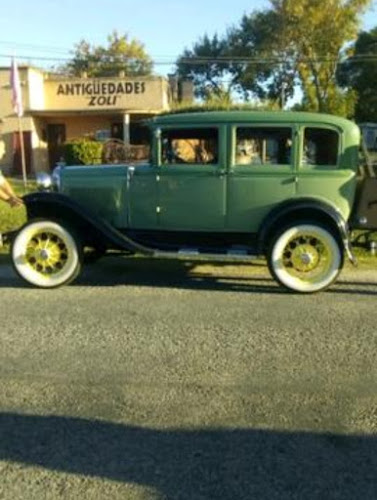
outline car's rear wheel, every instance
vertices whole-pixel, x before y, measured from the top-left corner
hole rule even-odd
[[[285,287],[292,291],[304,293],[310,293],[317,292],[326,288],[334,282],[343,266],[343,254],[340,243],[330,230],[314,222],[308,222],[289,226],[276,234],[272,239],[267,255],[270,272],[277,281]]]
[[[43,288],[54,288],[68,283],[75,279],[81,270],[82,254],[82,247],[74,232],[61,223],[49,220],[30,221],[22,227],[14,239],[11,252],[14,267],[19,276],[32,285]]]

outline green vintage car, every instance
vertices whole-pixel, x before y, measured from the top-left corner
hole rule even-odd
[[[84,248],[93,248],[100,254],[113,250],[159,257],[229,259],[245,262],[260,254],[266,257],[272,276],[282,285],[292,291],[306,293],[322,291],[335,280],[343,265],[345,254],[354,262],[350,238],[350,228],[376,229],[377,223],[377,189],[374,178],[368,175],[358,178],[360,130],[353,122],[333,116],[307,113],[230,111],[171,114],[159,116],[149,122],[151,158],[147,163],[91,166],[58,167],[53,173],[51,187],[44,177],[45,192],[38,192],[25,196],[28,222],[13,235],[12,258],[17,273],[30,284],[47,289],[71,282],[79,273],[82,265]]]

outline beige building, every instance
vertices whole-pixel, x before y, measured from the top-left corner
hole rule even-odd
[[[100,140],[112,138],[121,139],[127,144],[139,145],[146,141],[145,128],[141,124],[147,118],[168,110],[173,100],[177,98],[176,84],[163,77],[141,77],[133,78],[121,76],[112,78],[69,78],[47,73],[31,66],[21,66],[19,70],[21,85],[24,114],[20,120],[24,140],[27,172],[48,171],[60,160],[62,153],[62,146],[66,140],[82,137],[94,137]],[[1,67],[0,72],[0,167],[5,173],[20,174],[22,170],[21,163],[19,120],[13,110],[11,100],[10,68]],[[183,85],[184,98],[190,97],[190,87]]]

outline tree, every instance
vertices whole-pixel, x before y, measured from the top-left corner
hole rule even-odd
[[[271,0],[273,9],[281,20],[282,37],[296,64],[297,71],[303,93],[303,106],[308,110],[348,115],[352,113],[354,101],[354,94],[340,89],[337,85],[336,74],[342,52],[346,44],[351,42],[356,38],[360,22],[360,17],[365,8],[370,4],[370,0],[327,0],[325,9],[323,0]]]
[[[196,96],[204,100],[215,99],[228,99],[234,86],[231,78],[226,86],[224,81],[228,74],[228,63],[223,60],[227,47],[225,38],[221,39],[215,34],[211,40],[206,34],[196,42],[191,50],[185,49],[183,53],[177,60],[177,73],[179,77],[193,81]]]
[[[325,0],[285,0],[270,0],[270,8],[243,16],[239,25],[228,31],[223,38],[215,37],[211,40],[207,36],[194,45],[193,49],[185,52],[178,62],[178,73],[192,78],[197,88],[198,95],[203,96],[209,90],[221,89],[221,82],[228,81],[227,92],[240,92],[246,100],[254,97],[279,101],[282,107],[287,98],[293,95],[295,88],[300,87],[303,95],[302,109],[346,115],[352,114],[356,95],[352,90],[338,87],[336,77],[337,69],[345,46],[356,39],[361,15],[371,0]]]
[[[361,32],[356,42],[353,47],[353,56],[348,58],[340,67],[337,75],[339,84],[344,87],[354,90],[357,96],[357,100],[355,108],[355,118],[357,122],[364,122],[366,121],[377,122],[377,27],[368,32]]]
[[[65,69],[71,75],[78,76],[85,71],[89,77],[110,76],[118,75],[120,71],[124,71],[126,75],[133,76],[137,76],[150,75],[152,71],[152,60],[146,52],[142,43],[135,39],[129,39],[127,33],[121,36],[115,31],[107,37],[107,47],[90,45],[87,41],[83,40],[76,45],[73,58],[67,65]]]
[[[228,32],[228,53],[233,62],[230,66],[230,72],[234,76],[234,80],[241,90],[245,98],[249,100],[255,96],[260,99],[278,102],[282,108],[286,99],[292,96],[294,91],[295,75],[291,60],[288,56],[288,52],[285,40],[282,39],[281,20],[277,12],[270,9],[245,15],[241,19],[240,26]]]
[[[205,101],[214,100],[230,101],[232,96],[237,93],[248,101],[254,98],[275,100],[281,97],[283,87],[287,96],[292,95],[293,91],[293,81],[287,64],[281,62],[274,51],[272,42],[277,35],[279,29],[274,29],[278,23],[275,13],[267,11],[254,13],[249,16],[243,16],[239,27],[235,27],[228,31],[225,36],[220,37],[216,34],[210,39],[207,34],[194,44],[191,50],[186,49],[177,61],[177,72],[180,77],[191,79],[194,83],[196,95]],[[276,78],[271,78],[273,71],[277,74]]]

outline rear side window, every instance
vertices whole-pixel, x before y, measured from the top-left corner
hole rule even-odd
[[[339,133],[333,130],[310,127],[305,129],[302,151],[302,164],[309,166],[337,166],[339,153]]]
[[[236,132],[235,158],[234,160],[236,165],[286,165],[291,163],[292,131],[290,127],[237,127]]]
[[[166,165],[173,164],[214,164],[218,163],[218,153],[219,149],[218,138],[218,128],[187,128],[185,129],[175,129],[163,130],[161,135],[162,147],[162,164]]]

